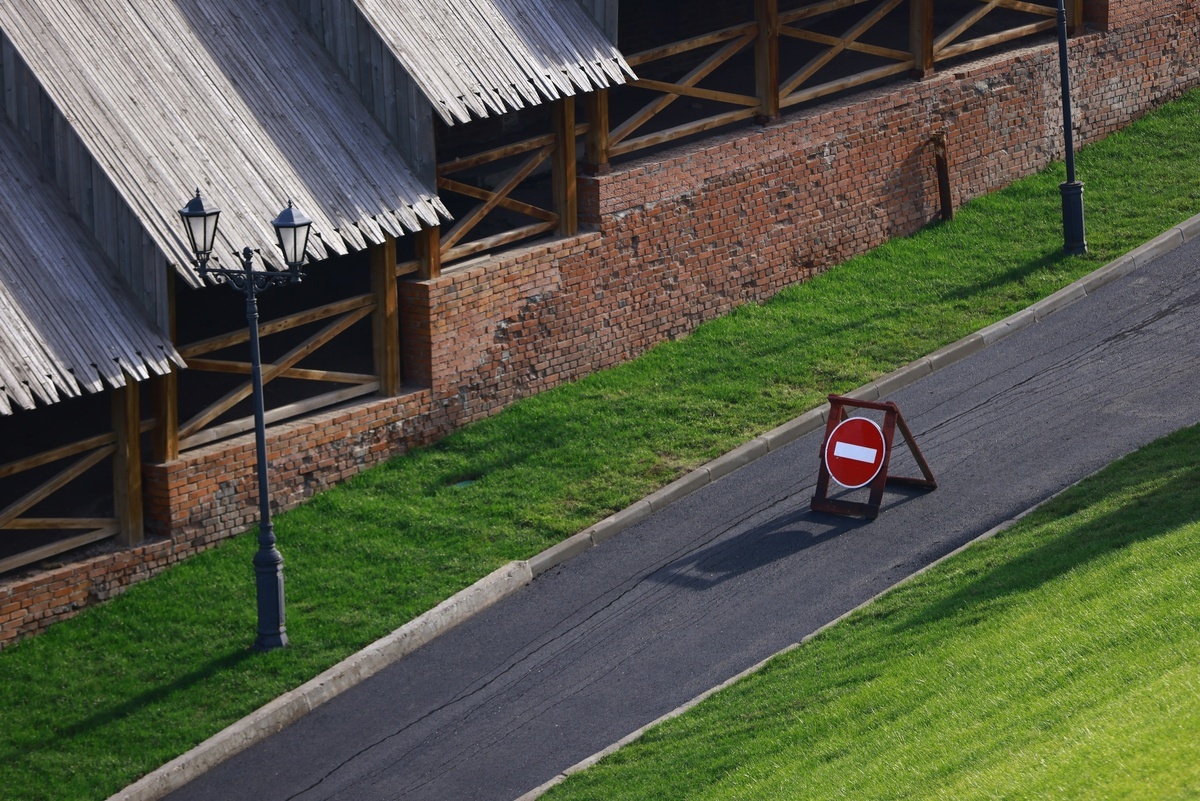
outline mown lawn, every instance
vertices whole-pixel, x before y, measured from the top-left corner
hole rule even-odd
[[[1192,427],[1150,445],[1063,494],[1009,530],[958,555],[710,699],[552,791],[546,799],[934,799],[1176,799],[1200,797],[1200,539],[1200,427]]]
[[[820,403],[828,392],[846,391],[1025,306],[1200,210],[1200,94],[1193,93],[1080,154],[1091,254],[1078,258],[1061,257],[1060,166],[961,208],[955,220],[886,245],[759,305],[746,306],[679,341],[664,343],[634,362],[525,400],[440,442],[371,471],[277,519],[277,532],[286,563],[290,648],[264,655],[247,651],[253,637],[252,534],[236,538],[0,654],[0,783],[3,799],[64,799],[105,797],[512,559],[527,558],[720,453]]]

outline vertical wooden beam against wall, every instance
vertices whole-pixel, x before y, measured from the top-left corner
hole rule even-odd
[[[1083,23],[1083,0],[1066,0],[1066,7],[1068,30],[1068,34],[1073,36],[1081,31]]]
[[[373,318],[373,348],[376,372],[379,380],[379,393],[387,398],[400,394],[401,381],[399,327],[396,264],[396,243],[392,237],[385,235],[385,242],[371,247],[369,252],[372,289],[376,299],[376,306]]]
[[[440,227],[423,228],[413,236],[418,266],[418,277],[422,280],[437,279],[441,273],[441,258]]]
[[[131,377],[126,375],[126,385],[112,392],[113,425],[116,436],[116,450],[113,457],[113,471],[115,515],[119,522],[118,543],[123,546],[136,546],[144,540],[140,431],[140,407],[138,383]]]
[[[585,141],[585,172],[593,175],[604,174],[612,168],[609,163],[610,131],[608,88],[588,93],[584,96],[585,112],[589,126]]]
[[[166,376],[152,376],[150,380],[151,410],[155,420],[155,427],[152,434],[152,457],[157,464],[173,461],[179,458],[178,411],[178,372],[173,366]],[[166,264],[166,289],[170,340],[176,342],[175,320],[176,284],[173,268]]]
[[[558,233],[563,236],[572,236],[578,232],[575,115],[575,97],[565,97],[555,102],[553,111],[555,144],[553,167],[554,208],[559,217]]]
[[[779,29],[778,0],[755,0],[755,14],[758,25],[758,36],[755,43],[756,71],[756,90],[760,103],[759,112],[754,119],[757,123],[764,124],[780,116],[779,38]]]
[[[947,150],[946,132],[937,132],[931,138],[934,147],[936,173],[938,185],[941,217],[945,221],[953,220],[954,214]]]
[[[933,40],[933,0],[910,0],[910,49],[914,58],[914,65],[910,75],[918,80],[926,78],[933,73],[934,67]]]

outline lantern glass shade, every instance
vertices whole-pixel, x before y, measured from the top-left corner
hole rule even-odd
[[[206,202],[198,188],[194,197],[179,212],[184,224],[192,251],[199,257],[211,253],[214,246],[220,209]]]
[[[289,204],[272,223],[275,228],[280,246],[286,263],[291,268],[297,268],[304,260],[312,221],[300,209],[295,209],[289,199]]]

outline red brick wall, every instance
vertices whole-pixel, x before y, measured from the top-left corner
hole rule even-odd
[[[580,180],[580,211],[596,231],[467,263],[432,281],[403,281],[400,288],[405,379],[425,387],[396,399],[376,399],[269,429],[272,497],[281,509],[408,448],[433,441],[463,423],[489,414],[513,400],[616,364],[745,302],[756,301],[895,236],[913,233],[939,213],[931,134],[946,132],[954,201],[959,204],[1040,169],[1063,154],[1056,46],[1048,45],[971,64],[918,83],[902,82],[797,114],[764,128],[747,128]],[[138,549],[0,584],[0,644],[25,634],[252,524],[256,518],[251,436],[186,453],[177,463],[145,466],[150,533],[163,539]],[[1071,44],[1077,143],[1094,141],[1199,82],[1196,8],[1184,3],[1167,6],[1154,23],[1076,38]]]
[[[1150,0],[1085,0],[1084,13],[1085,23],[1099,23],[1104,30],[1114,30],[1154,19],[1164,12],[1164,4]],[[1167,4],[1165,8],[1169,11],[1171,4]],[[1094,7],[1088,4],[1094,2]]]

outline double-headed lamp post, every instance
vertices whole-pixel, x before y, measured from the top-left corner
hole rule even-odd
[[[279,271],[253,269],[253,250],[247,246],[240,253],[241,269],[212,268],[207,265],[214,246],[220,210],[206,203],[198,188],[196,194],[180,212],[200,276],[210,276],[245,294],[251,353],[260,518],[258,541],[259,548],[252,560],[255,568],[258,624],[254,649],[264,651],[287,645],[282,565],[283,559],[276,547],[270,512],[263,393],[258,328],[257,295],[274,286],[297,282],[303,277],[300,267],[305,258],[311,220],[289,203],[273,222],[287,270]]]

